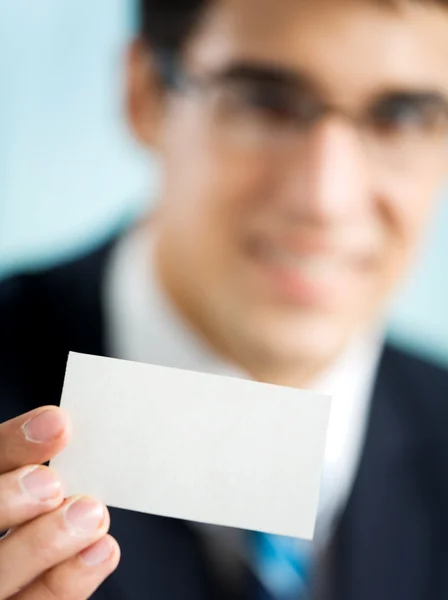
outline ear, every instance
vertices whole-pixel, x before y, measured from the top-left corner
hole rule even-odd
[[[128,49],[126,69],[126,104],[128,118],[133,131],[138,140],[148,147],[157,147],[159,130],[162,119],[164,96],[163,90],[152,60],[150,49],[140,40],[135,40]]]

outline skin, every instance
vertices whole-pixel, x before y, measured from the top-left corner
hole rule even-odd
[[[166,180],[157,214],[147,226],[156,237],[156,265],[161,282],[172,300],[209,345],[261,381],[303,386],[329,365],[353,337],[376,323],[387,299],[414,254],[434,204],[434,195],[446,178],[446,149],[422,153],[411,168],[395,161],[367,142],[354,125],[376,98],[392,91],[435,91],[443,98],[448,97],[448,10],[398,1],[393,8],[367,2],[323,0],[222,0],[213,5],[192,36],[183,56],[186,70],[197,75],[218,72],[241,60],[305,76],[332,109],[287,156],[269,152],[235,152],[213,126],[209,113],[199,95],[169,94],[161,88],[148,49],[138,42],[130,49],[128,71],[128,103],[130,120],[137,137],[161,156]],[[77,498],[64,499],[63,487],[56,473],[41,465],[62,450],[69,441],[70,428],[67,416],[55,407],[36,411],[0,425],[0,530],[13,529],[0,543],[0,600],[87,599],[119,563],[119,545],[107,535],[109,524],[107,509],[91,499],[82,504],[89,514],[90,529],[74,532],[68,516]],[[47,487],[40,485],[38,497],[27,488],[35,473],[47,480]],[[42,419],[30,438],[28,428],[34,417]],[[293,255],[294,266],[284,264],[284,255]]]
[[[336,358],[353,336],[372,327],[382,315],[386,301],[412,259],[434,205],[434,197],[446,177],[447,152],[431,155],[408,168],[396,165],[366,149],[352,124],[334,114],[323,120],[287,160],[276,160],[272,154],[236,152],[222,141],[200,96],[163,94],[157,86],[148,50],[137,45],[130,56],[130,118],[138,138],[158,152],[165,170],[165,185],[157,217],[150,227],[157,232],[156,258],[160,279],[177,307],[214,349],[259,380],[304,387]],[[403,2],[392,8],[365,2],[227,0],[213,5],[186,49],[185,69],[196,75],[217,72],[240,61],[280,67],[298,75],[306,74],[327,102],[348,114],[362,114],[373,99],[390,90],[411,91],[437,90],[448,97],[448,11],[435,5],[425,6]],[[253,240],[304,260],[322,260],[331,266],[324,277],[317,278],[311,267],[286,270],[252,253],[247,248]]]
[[[53,457],[65,447],[70,438],[70,426],[68,417],[57,407],[44,407],[0,425],[0,531],[10,530],[6,536],[0,540],[0,600],[13,597],[17,600],[52,600],[59,598],[66,600],[83,600],[89,598],[95,590],[118,565],[120,553],[117,542],[107,534],[110,522],[107,508],[95,500],[82,497],[64,499],[63,486],[57,474],[47,467],[39,466]],[[80,523],[81,512],[87,514],[88,522]],[[78,518],[75,524],[73,518],[75,514]]]

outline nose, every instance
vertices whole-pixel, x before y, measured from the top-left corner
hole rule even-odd
[[[285,169],[281,197],[287,209],[288,217],[312,224],[333,224],[339,221],[352,220],[367,208],[368,198],[366,163],[362,143],[352,125],[341,118],[329,116],[314,127],[300,148]]]

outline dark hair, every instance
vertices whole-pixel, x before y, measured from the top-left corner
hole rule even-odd
[[[139,0],[139,19],[140,35],[154,52],[174,57],[180,54],[190,35],[206,9],[210,6],[213,0]],[[448,0],[408,0],[416,2],[439,5],[448,8]],[[375,0],[381,4],[391,6],[397,4],[397,0]]]
[[[212,0],[139,0],[139,27],[142,38],[155,53],[171,56],[179,56],[192,31],[205,10]]]

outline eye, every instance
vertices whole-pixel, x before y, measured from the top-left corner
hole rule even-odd
[[[263,82],[239,82],[232,91],[234,105],[250,120],[255,120],[271,127],[294,129],[306,128],[317,120],[324,110],[323,105],[310,93],[305,90],[294,88],[290,86]]]
[[[287,90],[271,85],[253,84],[239,85],[238,92],[241,106],[243,106],[248,110],[262,117],[277,121],[294,121],[296,113],[294,98]]]
[[[448,130],[448,113],[442,103],[433,99],[405,98],[390,99],[383,102],[374,109],[373,114],[373,120],[375,127],[385,133],[399,133],[407,131],[416,131],[428,133],[434,133],[444,130]]]

